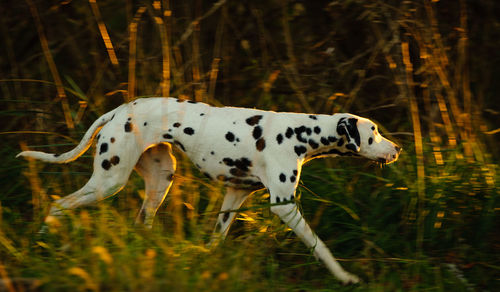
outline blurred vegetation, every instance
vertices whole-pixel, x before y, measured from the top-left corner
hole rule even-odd
[[[495,291],[500,287],[499,184],[498,168],[500,65],[500,6],[497,0],[439,0],[237,1],[168,1],[70,1],[3,0],[0,4],[1,28],[0,65],[2,164],[0,168],[0,290],[16,290],[214,291],[311,290],[358,291]],[[382,169],[365,160],[329,159],[314,161],[305,166],[298,193],[305,216],[347,270],[362,276],[364,284],[343,288],[314,258],[301,242],[269,212],[266,191],[257,192],[246,202],[226,241],[214,250],[205,250],[205,243],[213,227],[224,189],[207,181],[183,158],[173,187],[150,232],[132,224],[141,202],[143,183],[135,173],[126,188],[116,196],[96,206],[74,211],[68,221],[52,225],[49,237],[40,239],[36,235],[51,199],[76,191],[91,176],[91,151],[67,167],[14,159],[15,154],[25,148],[59,153],[73,147],[94,119],[121,103],[145,96],[179,96],[216,105],[244,106],[270,110],[319,113],[352,112],[379,122],[384,135],[404,146],[401,160]]]

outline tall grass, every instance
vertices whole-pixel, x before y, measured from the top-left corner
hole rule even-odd
[[[7,290],[164,290],[243,291],[280,290],[445,291],[492,290],[499,286],[498,189],[497,113],[500,109],[493,99],[496,85],[488,79],[497,69],[487,58],[499,45],[494,33],[486,33],[484,25],[499,22],[494,15],[477,16],[491,4],[465,1],[309,1],[255,1],[245,4],[233,1],[91,1],[87,4],[68,2],[47,3],[29,0],[21,4],[14,1],[0,5],[3,46],[0,50],[3,137],[0,197],[0,288]],[[68,219],[51,223],[48,237],[35,235],[52,199],[71,193],[83,185],[90,176],[92,161],[90,152],[66,167],[13,159],[18,150],[28,148],[59,153],[74,146],[93,120],[116,105],[142,96],[178,96],[208,103],[316,113],[351,112],[377,120],[384,134],[402,145],[405,151],[398,162],[383,168],[363,160],[330,159],[314,161],[305,166],[298,191],[301,207],[308,221],[347,269],[361,276],[365,283],[354,287],[342,287],[270,210],[266,191],[257,192],[245,203],[225,242],[209,251],[205,246],[214,225],[224,189],[204,179],[181,153],[175,182],[150,231],[132,225],[143,194],[143,181],[134,173],[125,189],[113,198],[91,207],[68,212]]]

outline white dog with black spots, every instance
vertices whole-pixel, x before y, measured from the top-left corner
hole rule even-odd
[[[171,186],[176,168],[176,160],[172,154],[173,144],[186,154],[206,177],[226,184],[227,189],[216,225],[213,238],[224,238],[235,216],[235,212],[252,192],[266,187],[270,194],[271,211],[279,216],[300,238],[328,268],[334,276],[344,283],[358,283],[358,277],[347,272],[340,266],[326,246],[310,228],[297,207],[294,197],[303,164],[313,158],[343,156],[358,156],[390,164],[398,159],[401,148],[381,135],[372,121],[347,113],[324,115],[278,112],[232,107],[213,107],[203,103],[173,98],[145,98],[124,104],[102,116],[92,124],[77,147],[60,155],[34,151],[24,151],[17,155],[54,163],[66,163],[74,160],[85,152],[96,137],[97,141],[93,173],[89,181],[79,190],[54,202],[47,217],[61,216],[66,209],[72,209],[97,202],[113,195],[123,188],[134,168],[145,180],[146,195],[136,221],[150,228],[156,213]]]

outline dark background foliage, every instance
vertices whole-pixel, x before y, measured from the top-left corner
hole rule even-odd
[[[494,0],[432,1],[428,0],[392,1],[343,0],[335,1],[128,1],[4,1],[0,5],[1,44],[0,49],[0,113],[3,165],[0,169],[0,277],[5,288],[37,287],[46,290],[91,289],[139,290],[143,289],[264,290],[328,289],[363,290],[494,290],[499,285],[498,150],[500,51],[500,5]],[[68,166],[42,164],[15,159],[15,154],[24,148],[60,153],[74,146],[95,118],[124,102],[146,96],[176,96],[217,105],[252,107],[269,110],[318,113],[351,112],[377,121],[384,135],[404,146],[400,161],[383,169],[363,160],[332,159],[314,161],[305,166],[299,191],[301,206],[307,219],[348,270],[360,275],[366,283],[355,287],[341,287],[269,210],[266,191],[257,192],[244,206],[224,245],[212,252],[205,252],[204,243],[212,229],[223,188],[209,183],[184,158],[174,186],[151,232],[132,227],[144,184],[135,173],[125,191],[98,206],[75,211],[70,220],[54,226],[49,239],[38,240],[35,235],[53,196],[63,196],[79,188],[91,176],[91,152]]]

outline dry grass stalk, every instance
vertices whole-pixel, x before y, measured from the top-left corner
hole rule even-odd
[[[58,98],[61,102],[66,123],[67,127],[70,129],[74,129],[74,123],[71,116],[69,105],[65,91],[56,65],[53,59],[44,30],[41,20],[36,7],[32,0],[26,0],[28,4],[35,23],[42,48],[45,58],[47,62],[56,86]]]

